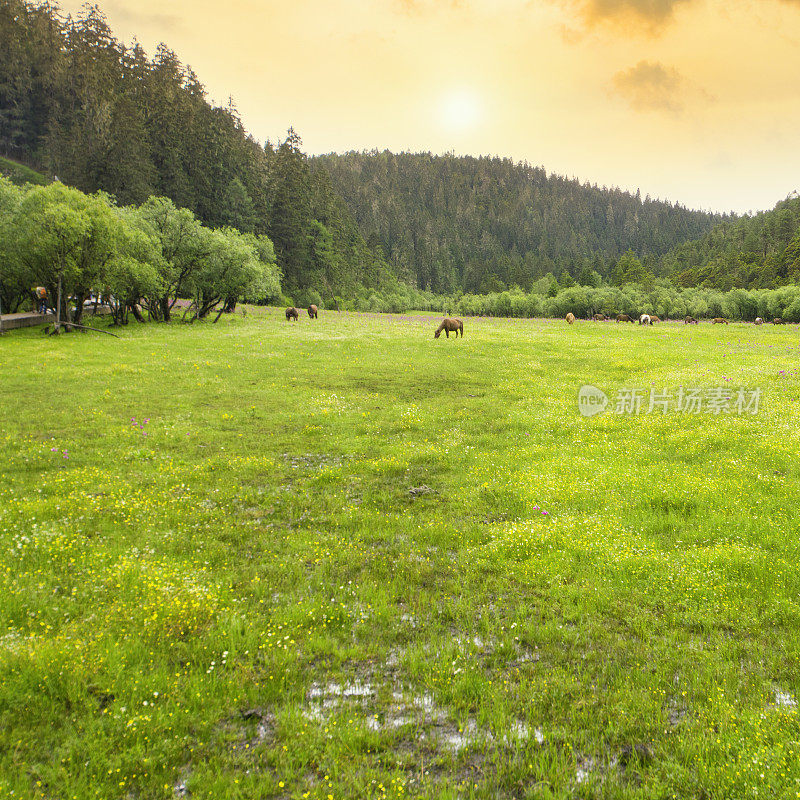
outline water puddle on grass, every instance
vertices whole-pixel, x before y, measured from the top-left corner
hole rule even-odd
[[[797,701],[792,693],[784,691],[780,689],[775,689],[775,696],[774,707],[796,710],[798,705]]]
[[[531,732],[529,726],[524,722],[517,720],[512,723],[510,732],[502,738],[506,745],[512,745],[526,741],[530,738]],[[545,740],[543,732],[539,726],[533,729],[533,735],[535,740],[538,745],[543,745]]]
[[[459,728],[445,728],[437,738],[447,747],[457,753],[477,741],[480,735],[476,722],[470,718],[465,725]]]
[[[587,780],[595,769],[595,761],[592,757],[580,759],[576,767],[576,783],[580,784]]]
[[[188,783],[190,775],[190,768],[187,766],[181,770],[181,774],[177,781],[173,784],[173,797],[178,798],[183,798],[188,797],[192,794],[188,787]]]
[[[383,692],[366,674],[347,682],[313,682],[307,691],[305,708],[300,712],[305,718],[318,724],[326,724],[331,716],[349,709],[348,714],[360,708],[361,725],[375,733],[392,733],[404,728],[413,728],[413,735],[408,743],[424,742],[438,750],[458,754],[471,749],[502,744],[507,747],[516,747],[533,738],[538,745],[544,745],[545,738],[541,728],[532,728],[522,720],[510,720],[506,734],[494,736],[489,730],[481,729],[474,714],[460,720],[454,720],[446,709],[438,705],[433,695],[427,692],[418,693],[405,691],[397,687],[391,691],[390,697],[380,703],[376,701]]]
[[[374,694],[371,684],[354,681],[356,682],[343,684],[329,683],[323,687],[316,683],[312,685],[308,693],[308,700],[321,700],[322,705],[337,705],[333,698],[361,698],[368,697]]]

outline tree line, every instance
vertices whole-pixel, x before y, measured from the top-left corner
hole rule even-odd
[[[218,318],[238,302],[289,302],[282,294],[281,275],[270,237],[228,228],[213,229],[203,225],[190,210],[180,208],[168,198],[150,197],[142,205],[118,206],[110,195],[100,192],[90,195],[60,183],[18,186],[0,176],[0,302],[4,313],[14,312],[30,302],[32,286],[45,286],[52,306],[61,298],[61,319],[80,324],[84,303],[93,292],[110,304],[115,323],[126,324],[131,314],[138,320],[170,321],[179,298],[190,299],[190,319]],[[780,317],[790,322],[800,322],[800,285],[792,284],[773,289],[720,289],[708,286],[687,288],[649,274],[630,250],[617,263],[621,286],[604,282],[596,271],[585,274],[583,286],[565,272],[558,281],[551,272],[536,280],[527,292],[518,286],[501,292],[438,294],[397,282],[376,288],[361,287],[351,294],[333,299],[344,310],[400,313],[412,309],[467,316],[562,317],[568,312],[587,319],[596,313],[653,313],[663,318],[723,316],[733,320]]]
[[[231,310],[239,300],[259,301],[280,295],[280,274],[270,239],[265,235],[245,233],[230,227],[214,229],[203,226],[191,211],[177,207],[169,198],[152,197],[140,206],[118,206],[104,192],[89,195],[58,182],[45,186],[18,186],[0,176],[0,298],[3,313],[15,312],[30,300],[33,286],[45,287],[51,308],[58,308],[62,320],[80,324],[85,301],[94,293],[110,304],[115,323],[126,324],[131,314],[139,320],[169,321],[179,298],[191,298],[191,318],[204,318],[216,312],[215,322],[224,310]]]
[[[361,290],[347,306],[357,311],[379,313],[401,313],[413,309],[446,315],[533,318],[562,318],[571,311],[578,318],[589,319],[598,312],[610,317],[621,313],[636,316],[643,313],[654,314],[663,319],[683,319],[687,314],[699,319],[721,317],[734,321],[752,321],[759,317],[768,321],[780,316],[785,322],[800,323],[800,285],[793,284],[774,289],[733,289],[726,291],[702,287],[678,287],[667,279],[658,278],[650,288],[635,283],[618,287],[607,285],[598,287],[575,285],[568,288],[554,287],[548,277],[537,281],[528,293],[520,288],[480,295],[474,294],[440,295],[404,287],[397,291],[386,292]]]

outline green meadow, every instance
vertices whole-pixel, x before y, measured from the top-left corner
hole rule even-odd
[[[547,320],[465,319],[465,339],[432,338],[438,317],[323,313],[288,324],[281,309],[251,309],[211,323],[128,326],[115,338],[91,333],[46,337],[38,330],[15,331],[0,338],[0,796],[54,800],[176,798],[773,798],[800,797],[800,612],[798,331],[794,326],[575,323]],[[650,388],[677,396],[681,387],[730,391],[730,404],[717,413],[647,410]],[[607,412],[587,419],[578,412],[578,389],[588,383],[610,397]],[[615,397],[625,388],[641,389],[641,414],[615,414]],[[761,391],[757,413],[736,413],[739,388]]]

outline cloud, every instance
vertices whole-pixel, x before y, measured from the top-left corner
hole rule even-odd
[[[618,72],[612,79],[614,91],[626,100],[635,111],[658,111],[679,114],[684,108],[687,100],[699,96],[708,100],[712,99],[705,91],[695,86],[675,69],[656,62],[649,62],[643,60],[630,69]]]
[[[672,20],[677,8],[696,2],[696,0],[562,0],[570,7],[577,9],[584,22],[589,26],[595,26],[606,23],[619,26],[639,28],[651,34],[655,34]],[[800,0],[786,0],[790,2],[800,2]]]

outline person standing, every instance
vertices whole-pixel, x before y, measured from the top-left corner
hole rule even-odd
[[[38,313],[43,314],[47,313],[47,292],[45,287],[37,286],[35,290],[37,301],[37,307]]]

